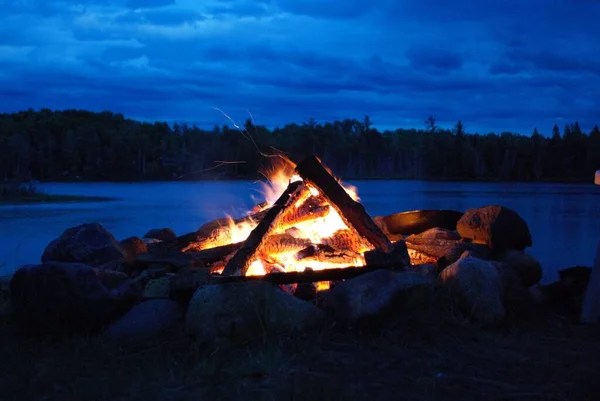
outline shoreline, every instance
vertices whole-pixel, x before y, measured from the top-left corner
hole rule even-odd
[[[66,195],[56,194],[57,195],[49,194],[33,194],[35,195],[18,196],[16,197],[0,198],[0,206],[15,206],[22,205],[45,204],[68,203],[83,203],[102,202],[106,202],[118,200],[118,198],[105,197],[99,196]]]

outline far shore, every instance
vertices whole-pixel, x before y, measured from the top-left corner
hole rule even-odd
[[[30,194],[11,197],[0,197],[0,206],[13,205],[41,204],[64,203],[98,202],[104,202],[117,200],[118,198],[95,196],[66,195],[56,194],[34,193],[36,194]]]
[[[449,178],[436,178],[432,179],[424,178],[382,177],[372,176],[338,176],[343,182],[352,181],[408,181],[439,182],[489,183],[524,184],[593,184],[593,177],[590,179],[573,179],[567,180],[563,179],[549,180],[502,180],[491,178],[467,178],[463,177]],[[141,183],[186,182],[197,182],[260,181],[264,180],[265,177],[245,176],[239,177],[213,177],[191,178],[169,179],[158,179],[136,180],[135,181],[125,180],[121,181],[117,180],[54,180],[40,181],[39,184],[61,183],[59,184],[81,183],[85,184],[102,183],[118,183],[122,184],[135,183]]]

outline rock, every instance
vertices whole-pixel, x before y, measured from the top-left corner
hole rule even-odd
[[[6,321],[7,320],[12,316],[14,311],[11,300],[9,299],[7,300],[0,300],[0,322]]]
[[[181,269],[189,267],[204,267],[204,262],[195,258],[193,253],[191,252],[184,253],[180,251],[172,251],[165,254],[144,253],[137,256],[134,263],[139,266],[143,266],[146,268],[152,265],[157,265],[170,266],[176,269]]]
[[[406,244],[409,249],[422,253],[436,259],[443,257],[449,254],[457,244],[462,244],[456,240],[450,240],[431,238],[410,238],[413,236],[406,238]],[[416,240],[418,242],[412,242],[412,240]],[[467,249],[468,245],[463,247]]]
[[[413,271],[394,272],[382,269],[367,273],[340,283],[331,290],[326,299],[324,306],[336,319],[352,324],[370,321],[384,314],[390,310],[398,296],[405,291],[416,286],[435,283],[435,278]]]
[[[407,267],[411,265],[411,261],[405,241],[400,240],[392,243],[392,250],[389,252],[385,252],[379,249],[375,249],[364,252],[364,258],[367,265],[373,266],[380,265],[393,266],[397,269]]]
[[[185,321],[187,330],[195,335],[202,341],[213,342],[221,340],[243,340],[268,334],[299,331],[303,331],[321,323],[325,313],[312,304],[285,293],[276,286],[266,282],[255,282],[205,285],[197,289],[189,303]]]
[[[97,223],[89,223],[70,228],[64,231],[60,237],[50,242],[44,251],[41,259],[42,263],[54,261],[57,262],[66,262],[83,263],[92,266],[100,266],[112,261],[124,259],[126,255],[124,250],[114,236],[101,225]]]
[[[142,237],[147,238],[155,239],[167,242],[176,241],[177,237],[175,233],[172,229],[168,228],[162,228],[158,229],[151,229]]]
[[[592,268],[585,266],[574,266],[568,268],[559,270],[558,273],[560,281],[567,283],[575,288],[576,288],[577,292],[584,293],[588,285],[591,276]]]
[[[467,210],[458,222],[457,227],[458,233],[464,238],[470,239],[474,242],[484,244],[494,251],[501,252],[508,249],[523,250],[527,247],[532,246],[532,240],[528,225],[516,212],[503,206],[492,205],[480,208]]]
[[[527,314],[531,313],[534,300],[527,286],[524,285],[522,279],[514,268],[510,265],[504,262],[500,262],[492,261],[491,263],[495,265],[499,273],[502,289],[502,300],[506,313],[515,316],[527,316]]]
[[[171,279],[170,275],[163,277],[149,280],[145,287],[142,297],[144,299],[154,299],[159,298],[166,299],[170,297]]]
[[[429,240],[433,239],[446,240],[453,240],[457,241],[461,240],[461,237],[456,230],[451,230],[439,227],[435,227],[418,234],[413,234],[406,238],[407,241],[418,244],[420,239]]]
[[[570,315],[579,317],[582,309],[583,300],[592,270],[590,267],[580,266],[575,266],[565,269],[559,270],[559,280],[550,284],[538,285],[538,289],[543,295],[544,301],[550,305],[561,308]]]
[[[433,263],[426,263],[424,264],[416,264],[409,267],[410,270],[418,273],[419,274],[426,276],[432,279],[436,278],[438,273],[437,268],[437,266]]]
[[[543,293],[540,289],[539,285],[534,285],[528,289],[530,296],[533,301],[538,304],[541,304],[546,301]]]
[[[503,303],[503,290],[500,272],[494,264],[488,261],[472,257],[469,257],[459,260],[445,268],[438,276],[440,281],[451,289],[456,291],[462,297],[468,315],[481,323],[485,325],[492,325],[500,323],[505,318],[505,309]]]
[[[122,346],[130,347],[141,346],[151,343],[158,340],[171,329],[176,326],[181,317],[181,310],[179,306],[176,302],[166,299],[156,299],[144,301],[136,305],[117,321],[111,324],[105,332],[105,336],[108,341],[116,343]]]
[[[449,265],[455,262],[460,259],[463,255],[476,257],[479,259],[488,260],[492,259],[493,255],[492,251],[487,245],[465,242],[456,242],[451,248],[442,258],[444,260],[438,260],[438,263],[443,264],[444,267]]]
[[[143,240],[138,237],[133,236],[125,239],[121,241],[121,245],[125,253],[125,261],[128,263],[132,263],[138,255],[148,252],[148,245]]]
[[[506,250],[498,260],[504,262],[512,267],[519,277],[525,287],[530,287],[537,283],[541,280],[543,272],[540,264],[536,259],[522,251],[512,250]]]
[[[94,269],[99,280],[104,287],[109,291],[120,287],[129,280],[129,276],[125,273],[121,272],[106,270]]]
[[[486,260],[491,258],[491,251],[486,245],[480,244],[476,244],[459,240],[454,240],[431,238],[425,238],[417,236],[411,236],[406,239],[406,243],[412,264],[427,263],[425,264],[437,263],[439,266],[439,271],[458,260],[465,251],[469,251],[478,257]],[[415,243],[409,241],[417,241]]]
[[[472,250],[466,250],[460,255],[459,259],[462,259],[470,257],[478,257],[476,252]]]
[[[97,330],[112,320],[121,316],[136,301],[135,296],[128,288],[131,284],[128,279],[112,290],[103,285],[96,272],[92,267],[77,263],[48,262],[40,265],[26,265],[19,268],[15,273],[10,283],[10,295],[16,318],[24,327],[31,328],[35,331],[59,331],[63,329],[79,331],[90,331]]]

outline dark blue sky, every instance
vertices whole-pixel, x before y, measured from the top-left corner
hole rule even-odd
[[[462,118],[468,132],[513,130],[529,134],[535,125],[547,136],[553,124],[563,125],[576,119],[586,131],[600,121],[600,0],[337,0],[274,0],[270,1],[184,0],[0,0],[0,110],[9,112],[34,107],[62,108],[108,109],[145,120],[185,121],[207,127],[228,122],[214,107],[243,122],[251,112],[257,124],[272,126],[305,121],[311,116],[320,121],[370,115],[378,128],[422,127],[426,117],[433,114],[444,127]]]

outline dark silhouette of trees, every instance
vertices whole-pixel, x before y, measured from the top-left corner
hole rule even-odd
[[[281,151],[297,159],[307,154],[315,153],[338,175],[346,179],[359,178],[420,179],[445,180],[589,181],[600,164],[600,131],[597,125],[586,134],[577,122],[565,125],[562,132],[558,126],[554,126],[550,137],[542,136],[536,127],[530,137],[511,133],[468,134],[461,120],[450,130],[439,128],[433,115],[427,118],[424,129],[400,129],[382,132],[374,128],[369,115],[360,120],[350,119],[319,124],[312,118],[301,124],[290,124],[271,130],[249,119],[242,126],[243,131],[225,125],[206,130],[184,124],[150,123],[135,121],[113,112],[96,113],[82,110],[53,111],[42,109],[0,115],[0,180],[105,180],[124,181],[145,180],[258,178],[258,170],[272,161],[262,155]]]

